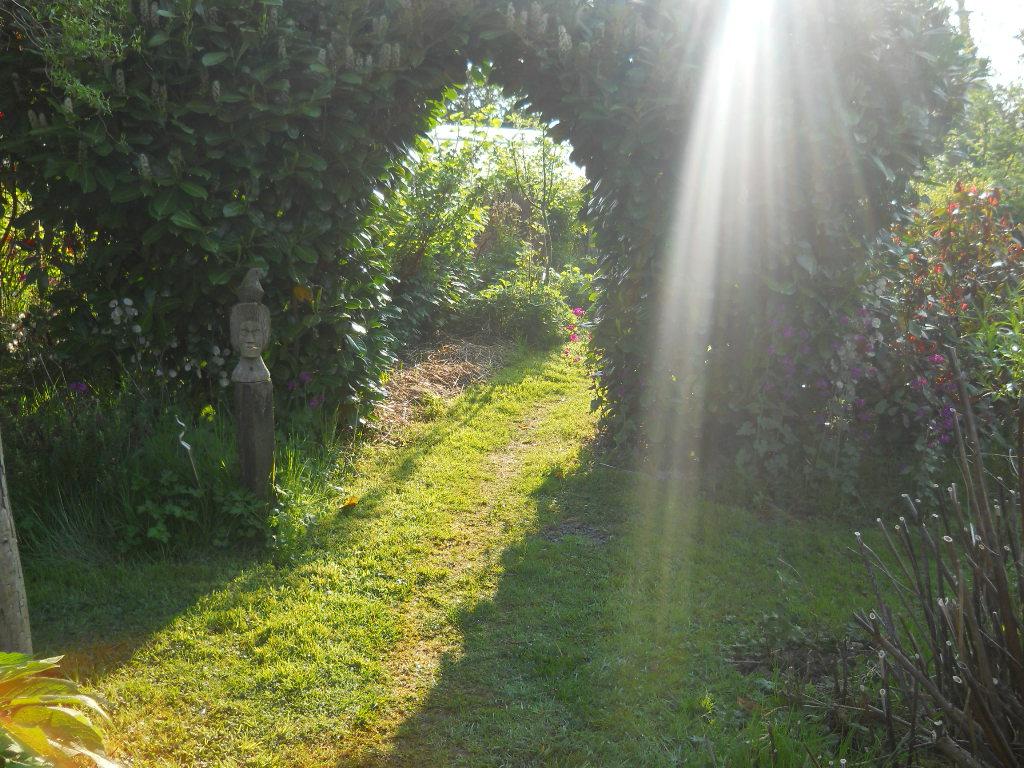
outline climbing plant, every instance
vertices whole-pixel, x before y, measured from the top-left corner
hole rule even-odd
[[[390,277],[380,243],[367,242],[360,225],[373,195],[386,196],[394,184],[393,164],[433,120],[429,103],[465,77],[466,61],[493,62],[492,80],[527,97],[557,138],[572,139],[575,163],[587,169],[592,191],[588,217],[596,228],[603,254],[595,343],[599,366],[596,393],[607,433],[618,445],[644,441],[650,409],[689,407],[685,394],[672,390],[674,364],[652,331],[684,166],[704,66],[727,4],[705,0],[546,0],[529,4],[474,0],[140,0],[124,23],[141,43],[118,60],[80,63],[73,77],[102,94],[106,112],[55,89],[45,75],[43,58],[26,40],[1,29],[3,67],[19,76],[0,83],[4,112],[0,151],[32,198],[29,217],[44,232],[69,237],[64,256],[30,272],[57,312],[44,322],[67,363],[103,369],[113,360],[195,380],[219,378],[226,338],[224,320],[233,285],[249,266],[262,266],[278,342],[269,362],[284,382],[303,371],[316,371],[328,397],[355,410],[378,390],[378,374],[389,358]],[[765,310],[771,295],[803,297],[796,310],[818,332],[820,315],[853,285],[861,235],[878,226],[957,107],[967,70],[937,0],[778,0],[779,87],[773,119],[775,187],[730,191],[728,216],[760,229],[764,237],[722,249],[723,286],[743,285],[750,311],[718,313],[712,320],[715,348],[724,350],[709,369],[727,425],[749,418],[731,406],[771,363],[756,353],[743,364],[753,372],[738,386],[726,376],[738,357],[762,346]],[[741,249],[757,256],[741,262]]]

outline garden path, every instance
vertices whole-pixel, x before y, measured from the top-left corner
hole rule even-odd
[[[775,765],[804,765],[806,744],[818,754],[840,755],[815,723],[776,708],[771,681],[739,673],[727,660],[731,643],[755,644],[777,624],[834,631],[843,626],[862,592],[843,550],[845,531],[832,524],[762,519],[745,510],[661,493],[658,486],[591,460],[588,446],[594,427],[586,372],[558,354],[521,353],[488,384],[475,387],[411,429],[402,444],[365,446],[344,488],[324,490],[325,507],[304,541],[268,560],[33,568],[29,581],[45,651],[72,648],[71,665],[111,701],[118,753],[131,766],[548,766],[755,765],[775,749]]]

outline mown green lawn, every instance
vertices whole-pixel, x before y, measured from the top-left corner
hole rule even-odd
[[[760,673],[744,677],[727,660],[727,645],[762,632],[763,616],[777,612],[785,622],[840,634],[854,609],[866,604],[860,570],[848,551],[850,531],[836,522],[770,518],[696,500],[685,489],[604,466],[587,449],[594,429],[586,372],[558,356],[523,353],[490,383],[467,392],[432,421],[415,426],[402,446],[365,445],[351,469],[310,476],[307,490],[323,507],[304,544],[278,556],[105,565],[44,561],[29,562],[30,596],[42,652],[69,652],[69,666],[109,700],[114,713],[116,751],[128,766],[155,766],[805,766],[847,755],[850,765],[871,764],[869,755],[846,754],[804,714],[781,707]]]

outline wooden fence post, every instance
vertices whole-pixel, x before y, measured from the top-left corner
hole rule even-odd
[[[19,550],[7,485],[2,440],[0,436],[0,652],[32,653],[32,644],[28,608]]]
[[[242,484],[261,499],[269,500],[273,489],[275,442],[273,387],[270,373],[261,356],[269,341],[270,331],[270,312],[261,302],[264,292],[259,280],[259,269],[250,269],[237,292],[239,303],[233,306],[230,317],[232,347],[239,351],[240,359],[232,374],[238,449]]]

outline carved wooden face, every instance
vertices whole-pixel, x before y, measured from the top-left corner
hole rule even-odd
[[[231,315],[231,336],[232,344],[243,358],[258,358],[266,347],[269,340],[270,325],[269,318],[269,310],[263,305],[252,303],[245,303],[234,306]]]

